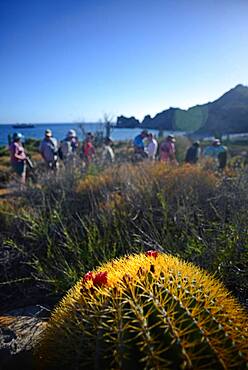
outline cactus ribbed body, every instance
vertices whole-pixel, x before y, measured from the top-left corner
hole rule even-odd
[[[54,311],[36,352],[40,368],[48,370],[53,369],[135,369],[245,369],[248,357],[248,327],[245,313],[236,301],[218,281],[199,268],[168,255],[151,251],[146,254],[141,254],[127,257],[107,263],[94,272],[88,274],[71,289]]]

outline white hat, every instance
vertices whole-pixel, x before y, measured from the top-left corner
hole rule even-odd
[[[14,133],[13,136],[13,140],[19,140],[23,138],[23,135],[22,134],[18,132],[19,133]]]
[[[45,132],[45,136],[51,137],[52,135],[52,131],[50,129],[46,129]]]
[[[167,139],[172,142],[175,142],[176,141],[175,136],[171,134],[172,135],[168,135]]]
[[[70,129],[67,134],[67,137],[76,137],[76,131],[72,129]]]
[[[214,139],[213,141],[213,145],[220,145],[221,143],[219,139]]]

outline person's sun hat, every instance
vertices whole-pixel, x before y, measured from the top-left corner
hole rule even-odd
[[[220,145],[220,140],[218,139],[214,139],[213,141],[213,145]]]
[[[67,137],[73,137],[71,138],[76,137],[76,131],[72,129],[70,129],[67,134]]]
[[[200,141],[195,141],[193,144],[194,146],[199,147],[200,145]]]
[[[46,129],[45,132],[45,136],[50,137],[52,136],[52,131],[50,129]]]
[[[13,136],[13,140],[19,140],[23,138],[23,135],[20,133],[14,133]]]
[[[168,137],[168,141],[169,139],[171,142],[175,142],[176,140],[174,135],[168,135],[167,139]]]

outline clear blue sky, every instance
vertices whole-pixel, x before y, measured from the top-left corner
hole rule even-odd
[[[84,120],[88,122],[97,121],[106,113],[115,116],[122,114],[128,116],[133,115],[142,120],[145,114],[153,115],[171,106],[184,108],[214,100],[231,88],[240,83],[248,85],[248,0],[0,0],[0,123],[25,122],[68,122]]]

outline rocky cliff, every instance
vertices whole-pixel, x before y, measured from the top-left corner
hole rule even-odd
[[[127,118],[123,116],[118,117],[117,122],[117,127],[121,128],[124,127],[133,128],[137,127],[164,130],[178,130],[187,131],[205,134],[217,134],[248,132],[248,87],[240,84],[226,93],[218,99],[209,103],[192,107],[187,110],[183,110],[179,108],[170,108],[155,115],[153,118],[149,115],[145,116],[144,120],[140,123],[135,117]]]

